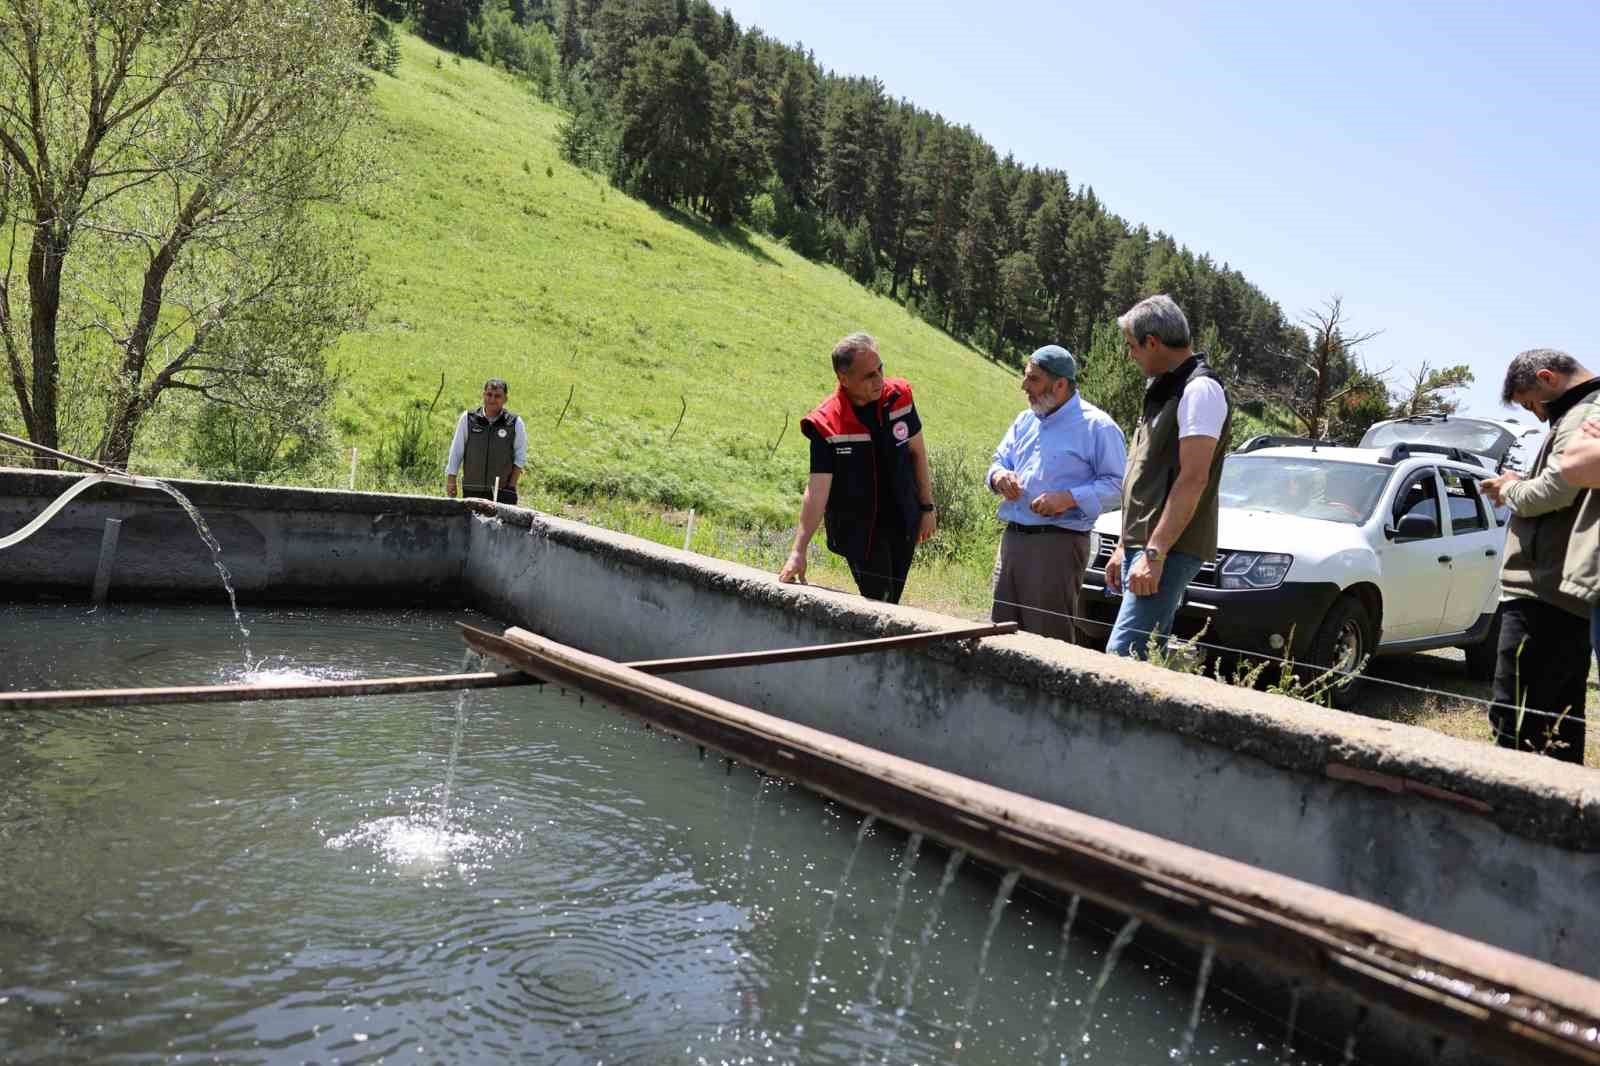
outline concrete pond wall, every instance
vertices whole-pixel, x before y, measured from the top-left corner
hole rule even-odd
[[[1127,662],[1026,633],[953,645],[685,676],[694,687],[858,742],[1373,902],[1416,919],[1592,977],[1600,977],[1600,772]],[[501,507],[492,518],[442,499],[180,482],[221,541],[243,603],[468,603],[503,620],[618,660],[772,648],[952,627],[962,620],[819,589],[777,585],[772,575],[530,511]],[[148,492],[101,485],[79,499],[29,542],[0,554],[0,598],[89,597],[106,517],[124,519],[111,588],[112,599],[219,599],[222,593],[209,555],[178,508]],[[0,534],[25,524],[72,482],[71,475],[0,470]]]

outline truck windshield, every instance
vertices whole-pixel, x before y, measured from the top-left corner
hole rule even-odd
[[[1219,503],[1223,506],[1295,515],[1306,518],[1360,524],[1371,514],[1392,472],[1392,468],[1345,462],[1263,455],[1230,455],[1225,461],[1219,485]]]

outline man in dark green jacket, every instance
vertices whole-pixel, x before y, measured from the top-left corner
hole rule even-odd
[[[504,379],[492,378],[483,387],[483,405],[475,411],[464,411],[458,421],[445,466],[447,496],[455,498],[460,475],[463,497],[487,499],[514,505],[518,502],[516,486],[526,463],[527,439],[525,426],[521,418],[505,409],[508,387]]]
[[[1150,643],[1163,647],[1186,588],[1217,551],[1218,483],[1231,427],[1231,406],[1221,380],[1206,364],[1204,354],[1193,351],[1188,320],[1172,298],[1158,294],[1138,303],[1118,319],[1131,358],[1149,379],[1141,415],[1128,452],[1122,484],[1121,538],[1105,569],[1106,588],[1123,597],[1107,646],[1108,653],[1142,658]]]
[[[1566,447],[1581,436],[1581,424],[1600,394],[1600,380],[1565,352],[1539,348],[1521,353],[1509,365],[1503,388],[1502,401],[1519,405],[1552,427],[1526,478],[1510,472],[1482,483],[1492,501],[1513,511],[1504,553],[1501,576],[1502,596],[1491,724],[1498,744],[1582,764],[1585,740],[1585,701],[1591,649],[1591,603],[1562,587],[1575,522],[1588,493],[1566,480],[1562,463]]]

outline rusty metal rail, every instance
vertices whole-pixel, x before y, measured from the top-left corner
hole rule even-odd
[[[875,750],[717,698],[513,628],[500,635],[465,629],[467,644],[534,676],[582,691],[661,729],[826,795],[1061,890],[1077,893],[1182,937],[1286,975],[1332,986],[1364,1003],[1385,1007],[1509,1064],[1600,1064],[1600,982],[1426,925],[1372,904]]]
[[[469,673],[396,678],[335,681],[323,680],[269,684],[240,683],[225,685],[77,690],[0,692],[0,711],[197,703],[237,702],[386,695],[516,686],[536,682],[523,672],[504,673]],[[1016,631],[1017,623],[1007,622],[829,644],[636,662],[623,664],[646,673],[657,674],[766,665],[900,649],[933,643],[1000,635]]]

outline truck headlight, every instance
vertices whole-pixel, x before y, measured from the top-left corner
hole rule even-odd
[[[1095,565],[1099,555],[1101,547],[1101,541],[1100,534],[1096,531],[1091,530],[1088,541],[1088,555],[1089,565],[1092,569]]]
[[[1292,555],[1269,553],[1235,552],[1228,556],[1218,573],[1218,587],[1222,589],[1262,589],[1278,587],[1285,579],[1293,560]]]

